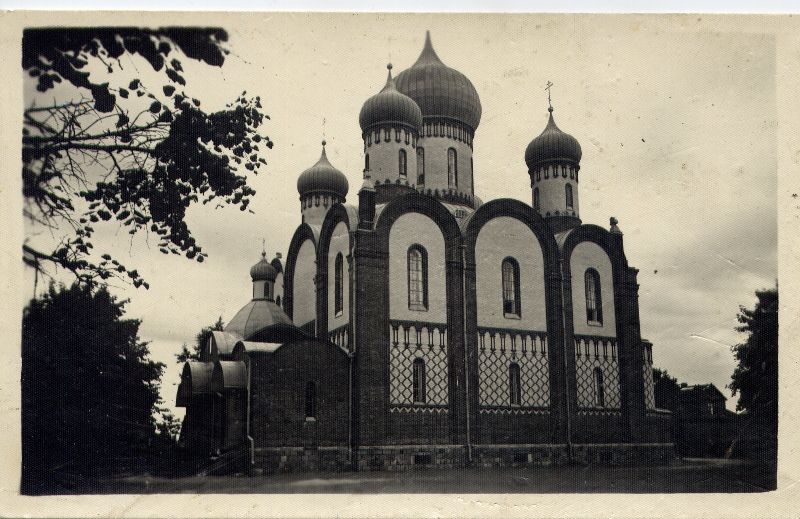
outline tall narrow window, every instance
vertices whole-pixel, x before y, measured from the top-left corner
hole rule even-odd
[[[275,300],[276,305],[280,307],[281,305],[281,296],[277,296]]]
[[[424,185],[425,181],[425,160],[424,149],[421,147],[417,147],[417,185]]]
[[[571,210],[572,208],[573,210],[573,193],[571,184],[567,184],[566,183],[565,188],[566,208]]]
[[[533,194],[534,208],[537,212],[540,211],[540,194],[539,189],[537,186],[534,190]]]
[[[585,274],[585,286],[586,308],[587,322],[597,324],[602,324],[602,296],[600,280],[598,272],[593,269],[588,269]]]
[[[343,263],[343,257],[342,253],[338,253],[335,260],[335,315],[339,316],[343,314],[343,276],[344,272]]]
[[[515,316],[520,316],[520,301],[519,264],[512,258],[508,257],[503,260],[502,265],[502,284],[503,312],[506,317]]]
[[[447,154],[448,152],[448,187],[457,187],[458,182],[457,161],[457,154],[455,148],[449,148]]]
[[[427,254],[425,249],[418,245],[412,245],[408,251],[408,297],[409,309],[416,310],[427,310],[428,303]]]
[[[304,400],[305,408],[305,415],[306,419],[312,418],[316,418],[316,385],[314,381],[310,381],[306,384],[305,391],[305,396]]]
[[[514,363],[509,364],[509,377],[510,399],[510,404],[516,406],[521,405],[521,395],[520,372],[519,364]]]
[[[365,157],[365,171],[370,171],[370,167],[369,154],[366,154]]]
[[[407,174],[406,159],[406,151],[402,149],[399,152],[399,175],[405,178]]]
[[[605,396],[604,377],[602,369],[598,367],[594,371],[595,399],[595,405],[598,407],[605,407]]]
[[[420,358],[416,358],[413,363],[412,368],[412,395],[414,403],[421,404],[426,402],[426,370],[424,361]]]

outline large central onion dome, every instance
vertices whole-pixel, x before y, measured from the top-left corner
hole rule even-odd
[[[424,117],[437,117],[453,119],[467,125],[474,131],[479,126],[482,110],[478,94],[474,86],[464,74],[444,65],[434,50],[431,41],[429,32],[427,32],[425,44],[421,54],[414,65],[397,76],[396,81],[397,89],[414,100],[420,108]]]
[[[349,187],[347,179],[341,171],[332,166],[327,157],[325,149],[326,142],[322,141],[323,148],[319,161],[314,165],[303,172],[299,177],[297,183],[297,189],[301,197],[311,194],[333,194],[342,198],[346,197]]]
[[[367,100],[362,107],[359,117],[359,123],[363,132],[367,132],[374,126],[381,124],[397,124],[409,126],[416,131],[422,124],[422,113],[416,102],[406,95],[398,91],[391,73],[392,65],[388,63],[387,67],[389,71],[386,84],[380,92]]]
[[[540,163],[551,161],[570,161],[575,163],[579,163],[582,155],[581,147],[578,141],[572,136],[560,130],[554,121],[552,107],[548,109],[550,113],[548,123],[543,132],[529,143],[525,153],[525,160],[529,169]]]

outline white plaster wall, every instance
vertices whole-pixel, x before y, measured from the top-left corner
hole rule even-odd
[[[394,223],[389,233],[389,277],[390,319],[409,320],[442,323],[446,323],[446,295],[445,246],[444,238],[438,226],[433,220],[422,214],[412,212],[401,215]],[[414,244],[418,244],[427,250],[428,266],[428,311],[410,310],[408,304],[407,255],[409,247]]]
[[[595,335],[609,337],[616,337],[612,266],[610,260],[604,250],[594,242],[582,242],[575,247],[570,260],[571,264],[572,290],[574,333],[581,335]],[[602,309],[603,321],[602,326],[588,324],[586,318],[585,283],[585,273],[588,268],[594,268],[599,274],[601,282]]]
[[[280,296],[281,307],[283,308],[284,293],[283,282],[283,273],[278,273],[276,277],[274,288],[275,293],[274,298],[277,303],[278,299]]]
[[[425,189],[436,189],[440,191],[448,189],[448,166],[447,150],[452,147],[456,150],[458,178],[458,192],[473,196],[473,174],[471,170],[471,164],[472,150],[467,143],[446,137],[430,137],[419,138],[418,145],[424,149],[425,157]]]
[[[475,253],[476,263],[476,285],[478,326],[546,331],[546,308],[543,253],[538,240],[531,230],[522,221],[506,216],[501,216],[491,220],[484,225],[477,237]],[[507,256],[513,257],[518,262],[520,269],[520,289],[521,315],[519,319],[505,317],[503,313],[501,264]]]
[[[314,279],[316,275],[316,257],[315,246],[311,240],[305,240],[299,249],[296,262],[293,283],[293,320],[296,325],[301,326],[315,319],[316,317],[316,297]]]
[[[331,331],[345,324],[349,321],[349,270],[347,258],[349,251],[349,236],[347,227],[344,222],[338,223],[333,232],[328,253],[328,285],[327,290],[328,294],[327,298],[328,302],[328,330]],[[343,311],[341,315],[336,316],[335,311],[335,280],[336,258],[340,252],[343,258]]]
[[[417,166],[416,149],[413,145],[413,138],[409,132],[409,143],[406,144],[404,131],[402,129],[400,142],[396,141],[394,128],[391,132],[391,137],[389,142],[384,141],[382,128],[381,133],[381,140],[378,144],[373,141],[371,145],[367,145],[365,151],[370,157],[370,168],[369,173],[372,180],[382,183],[389,179],[394,183],[399,177],[399,150],[404,149],[406,153],[406,177],[402,177],[411,185],[416,184],[416,170]]]
[[[559,211],[559,215],[567,214],[571,216],[574,210],[574,216],[579,217],[579,186],[577,181],[569,177],[569,172],[565,179],[561,174],[561,166],[558,166],[558,177],[554,178],[551,164],[548,176],[545,180],[543,172],[540,176],[541,180],[534,183],[531,193],[531,202],[533,205],[533,188],[538,187],[540,194],[540,214],[543,216],[555,216],[555,211]],[[565,188],[566,183],[572,185],[573,197],[573,209],[567,211]]]
[[[305,208],[303,208],[303,203],[301,200],[301,207],[303,222],[312,225],[321,226],[327,213],[329,208],[337,202],[334,196],[322,194],[310,196],[310,202],[307,203]]]

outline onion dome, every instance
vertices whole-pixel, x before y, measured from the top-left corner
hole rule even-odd
[[[262,252],[262,259],[250,268],[250,274],[252,281],[275,281],[277,274],[275,267],[266,259],[266,252]]]
[[[414,100],[420,108],[424,117],[440,117],[456,120],[469,126],[473,131],[479,126],[482,110],[480,100],[476,89],[467,77],[460,72],[444,65],[434,50],[432,45],[429,30],[422,52],[414,65],[397,76],[396,81],[397,89]]]
[[[416,102],[406,95],[398,91],[391,73],[392,65],[388,63],[387,68],[389,70],[386,84],[380,92],[367,100],[362,107],[359,117],[359,123],[363,132],[367,132],[372,127],[379,124],[399,124],[409,126],[417,130],[422,124],[422,113]]]
[[[334,193],[342,198],[346,197],[349,187],[347,179],[343,173],[331,165],[327,158],[325,148],[326,143],[323,139],[322,144],[323,147],[321,157],[317,163],[303,172],[299,177],[297,183],[297,188],[301,197],[314,193]]]
[[[563,132],[557,127],[552,114],[553,110],[551,106],[548,110],[550,113],[548,123],[543,132],[529,143],[525,153],[525,160],[530,170],[535,165],[547,161],[560,160],[571,161],[579,164],[582,154],[581,147],[578,141],[572,136]]]

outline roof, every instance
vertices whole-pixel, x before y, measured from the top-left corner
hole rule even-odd
[[[322,140],[322,152],[319,160],[311,167],[305,170],[299,177],[297,181],[297,189],[300,195],[303,196],[314,193],[332,193],[345,198],[349,189],[349,184],[345,175],[339,170],[331,165],[327,157],[325,147],[326,141]]]
[[[391,63],[387,67],[389,71],[386,84],[382,90],[368,99],[362,107],[359,117],[359,123],[363,132],[367,132],[373,127],[380,124],[399,124],[409,126],[418,131],[422,123],[422,113],[416,102],[406,95],[398,91],[391,73]]]
[[[215,358],[220,355],[230,355],[237,341],[241,339],[240,335],[231,331],[227,331],[228,327],[226,325],[226,331],[213,331],[209,339],[209,353],[210,357]]]
[[[579,142],[572,136],[560,130],[557,126],[553,117],[552,108],[548,108],[550,112],[548,122],[542,133],[531,141],[526,149],[525,156],[526,163],[531,170],[534,165],[547,161],[556,160],[565,160],[577,163],[581,161],[582,151]]]
[[[246,389],[247,385],[247,369],[244,361],[218,361],[214,366],[212,378],[212,389],[216,392],[224,390],[237,389]]]
[[[398,90],[415,101],[421,110],[423,117],[439,117],[452,119],[464,123],[474,131],[480,123],[482,108],[478,94],[474,86],[464,74],[445,65],[440,59],[433,48],[429,32],[427,32],[423,50],[414,65],[398,75],[395,81]]]
[[[291,320],[279,306],[273,301],[264,299],[255,299],[246,304],[230,321],[225,327],[224,332],[237,336],[237,340],[242,339],[247,340],[263,330],[276,325],[286,325],[294,327]],[[232,344],[229,344],[230,348],[229,353],[232,351],[236,341]]]
[[[212,372],[213,374],[214,363],[208,362],[189,361],[185,363],[182,371],[181,380],[177,392],[176,401],[176,405],[180,407],[185,407],[189,402],[192,397],[204,394],[209,394],[211,391]]]

